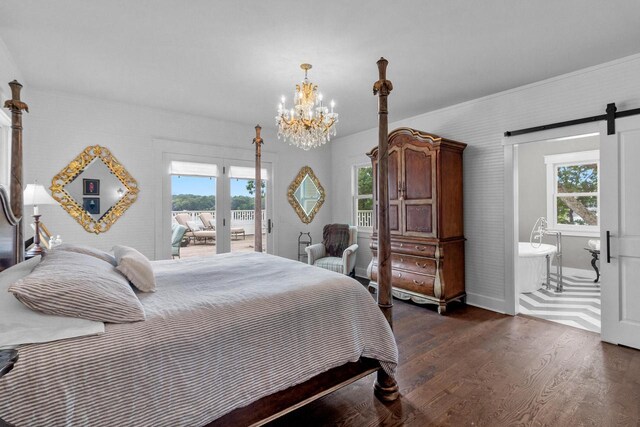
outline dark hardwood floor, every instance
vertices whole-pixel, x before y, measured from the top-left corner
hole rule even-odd
[[[440,316],[431,308],[394,300],[394,327],[400,353],[397,378],[402,396],[397,402],[384,405],[373,396],[373,375],[359,381],[273,422],[269,426],[476,426],[640,426],[640,351],[602,343],[595,333],[532,318],[507,316],[469,306],[453,305],[446,316]]]

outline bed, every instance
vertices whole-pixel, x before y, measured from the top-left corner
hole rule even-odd
[[[177,260],[152,262],[159,289],[154,294],[138,294],[147,315],[146,321],[123,324],[106,324],[104,334],[19,346],[19,360],[12,372],[0,379],[0,418],[17,425],[100,425],[173,426],[260,425],[377,371],[374,392],[383,402],[398,398],[398,388],[394,378],[397,350],[391,328],[391,286],[384,258],[380,264],[378,306],[361,285],[351,278],[293,261],[260,253],[244,255],[223,255],[197,260]],[[9,208],[0,217],[0,241],[15,242],[20,228]],[[386,143],[386,97],[391,87],[380,67],[381,101],[381,143]],[[2,254],[2,267],[21,268],[21,244],[11,246],[11,253]],[[381,196],[379,215],[380,240],[385,238],[386,206]],[[21,158],[14,150],[12,169],[21,173]],[[14,131],[14,148],[22,142],[20,125],[18,137]],[[380,179],[386,187],[386,171],[380,166]],[[6,207],[6,193],[0,190],[0,205]],[[14,102],[11,107],[14,119],[20,111]],[[383,255],[385,242],[380,242],[380,251]]]
[[[290,260],[260,253],[250,253],[152,262],[158,285],[156,292],[137,294],[146,312],[146,321],[121,324],[105,324],[105,334],[20,346],[20,360],[11,373],[0,380],[0,413],[7,422],[31,426],[83,425],[83,420],[98,420],[105,425],[203,426],[234,410],[310,379],[328,370],[365,359],[378,362],[388,375],[393,375],[397,361],[397,351],[391,329],[365,288],[350,278]]]

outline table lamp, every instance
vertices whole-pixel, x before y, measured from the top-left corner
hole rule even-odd
[[[44,186],[36,182],[33,184],[28,184],[25,189],[23,194],[24,200],[24,205],[33,205],[33,215],[35,228],[34,241],[33,247],[27,252],[26,257],[32,257],[37,255],[41,255],[44,251],[40,244],[40,228],[39,226],[40,222],[39,205],[51,205],[57,203],[49,194],[45,189]]]

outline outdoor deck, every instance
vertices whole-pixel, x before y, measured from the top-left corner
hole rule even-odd
[[[217,247],[210,242],[206,243],[200,242],[197,245],[190,241],[189,245],[181,248],[180,253],[181,258],[201,256],[208,256],[215,255]],[[231,243],[231,252],[237,253],[244,252],[252,252],[255,250],[254,243],[254,235],[247,234],[244,240],[241,236],[237,238],[232,238]],[[263,250],[266,250],[266,234],[263,234]]]

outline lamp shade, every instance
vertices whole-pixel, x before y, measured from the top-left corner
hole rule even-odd
[[[43,185],[39,184],[28,184],[25,189],[23,194],[24,200],[24,205],[49,205],[57,203],[49,194],[46,190]]]

